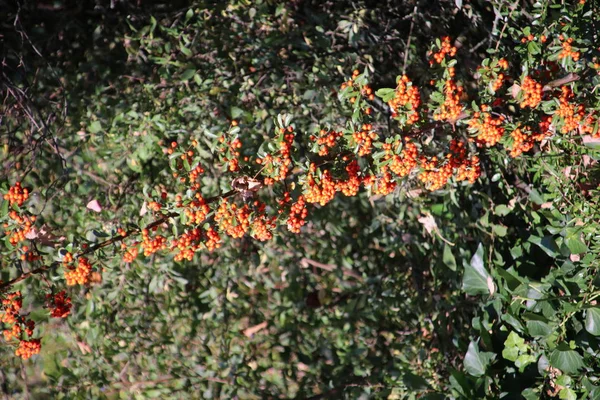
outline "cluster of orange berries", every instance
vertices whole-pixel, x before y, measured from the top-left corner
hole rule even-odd
[[[510,156],[514,158],[532,149],[535,143],[540,141],[551,134],[549,130],[550,124],[550,116],[544,118],[540,124],[541,133],[532,133],[530,128],[527,126],[515,129],[511,134],[513,141],[511,149]]]
[[[561,95],[559,99],[560,106],[553,116],[553,120],[562,119],[561,133],[565,134],[578,128],[579,124],[584,119],[585,109],[582,104],[571,104],[570,101],[574,96],[570,88],[563,86],[561,89]]]
[[[345,195],[349,197],[354,196],[358,193],[361,182],[359,175],[360,168],[358,164],[357,160],[352,160],[345,168],[348,176],[346,180],[341,180],[337,182],[336,186],[336,190],[341,192]]]
[[[33,262],[31,261],[39,260],[41,257],[33,251],[30,251],[30,247],[25,245],[21,247],[21,249],[24,253],[20,256],[20,260],[24,261]]]
[[[295,203],[291,207],[288,219],[287,220],[287,226],[288,230],[294,233],[300,233],[300,228],[306,224],[306,220],[308,213],[304,196],[300,195]]]
[[[365,187],[373,186],[373,193],[377,195],[381,195],[385,196],[393,192],[397,185],[393,178],[391,173],[387,165],[381,167],[380,171],[381,175],[376,178],[365,179]]]
[[[184,210],[188,225],[198,225],[203,222],[210,211],[210,208],[200,193],[195,193],[195,199],[192,200]],[[179,207],[181,204],[181,196],[176,196],[176,200]]]
[[[219,228],[233,238],[241,238],[248,230],[250,224],[249,220],[250,212],[249,207],[246,205],[239,207],[235,204],[230,204],[225,198],[220,204],[215,214],[215,221],[219,224]]]
[[[447,55],[453,58],[456,54],[457,50],[456,46],[452,46],[450,37],[445,36],[441,40],[441,45],[439,51],[432,54],[433,59],[429,61],[431,66],[435,63],[441,64],[444,59]]]
[[[5,298],[2,301],[2,307],[4,311],[0,316],[0,322],[8,324],[14,324],[17,320],[19,312],[22,307],[22,295],[20,291],[7,294]]]
[[[8,193],[3,196],[4,200],[8,201],[11,206],[16,203],[19,207],[28,199],[29,195],[29,190],[22,187],[20,182],[16,182],[14,186],[10,187]]]
[[[124,250],[123,259],[124,263],[132,263],[137,257],[139,253],[139,251],[138,246],[137,248],[138,243],[136,243],[130,246],[128,246],[124,243],[121,244],[121,249]]]
[[[39,354],[41,347],[41,343],[40,339],[32,339],[28,341],[26,340],[20,340],[19,346],[15,352],[15,355],[25,360],[36,354]]]
[[[480,161],[477,156],[467,157],[467,150],[464,142],[453,139],[450,143],[450,152],[446,155],[445,160],[438,163],[437,157],[432,157],[429,161],[424,157],[421,158],[420,162],[424,171],[420,173],[418,179],[422,181],[431,192],[443,188],[454,174],[456,181],[462,181],[466,180],[473,184],[479,177],[481,173]]]
[[[375,98],[372,88],[368,85],[366,85],[361,88],[361,94],[363,94],[369,100],[374,100],[374,96]]]
[[[190,170],[188,177],[189,182],[190,184],[190,188],[193,190],[198,190],[200,187],[200,183],[198,182],[198,178],[201,174],[205,172],[205,170],[199,165],[197,165],[197,166]]]
[[[15,355],[23,359],[27,359],[33,355],[39,353],[41,347],[39,339],[34,339],[27,341],[22,338],[23,332],[31,337],[35,328],[35,322],[32,320],[27,320],[18,314],[22,307],[22,296],[20,290],[6,295],[1,304],[4,311],[0,316],[0,322],[7,324],[14,324],[11,328],[3,331],[4,338],[8,341],[14,338],[19,338],[20,342],[19,346],[15,352]]]
[[[167,148],[167,154],[172,155],[177,147],[178,146],[177,142],[173,141],[172,143],[171,141],[170,147]]]
[[[285,128],[280,128],[280,132],[283,136],[283,139],[280,143],[280,157],[275,157],[275,162],[279,164],[279,174],[275,178],[276,181],[281,181],[286,178],[288,173],[291,168],[292,161],[291,156],[291,152],[294,139],[293,127],[289,126],[287,129],[287,134]]]
[[[499,142],[503,135],[505,130],[501,125],[504,123],[504,115],[494,119],[489,112],[488,114],[489,107],[486,105],[482,105],[481,108],[482,112],[475,112],[468,123],[469,128],[475,133],[477,133],[477,142],[480,144],[485,144],[489,146],[492,146]]]
[[[153,238],[150,237],[149,233],[149,229],[145,228],[141,231],[142,235],[142,240],[141,244],[143,251],[145,257],[149,256],[159,251],[163,250],[167,248],[167,240],[163,235],[158,235]],[[155,232],[156,227],[152,228]]]
[[[543,89],[542,85],[529,76],[526,76],[523,80],[521,87],[521,91],[523,95],[523,98],[520,104],[521,108],[529,107],[534,108],[538,106],[541,101],[542,97]]]
[[[580,127],[582,134],[589,134],[593,135],[594,139],[600,137],[600,129],[597,129],[595,133],[594,132],[595,127],[599,123],[599,119],[594,115],[593,114],[589,114],[580,126]]]
[[[185,232],[172,242],[171,249],[177,248],[179,251],[179,253],[175,255],[174,260],[178,262],[185,259],[189,261],[193,260],[194,253],[200,248],[201,244],[201,232],[199,228],[195,228],[190,231]]]
[[[308,189],[305,194],[305,199],[307,203],[319,203],[322,207],[329,202],[335,197],[336,189],[336,184],[333,179],[329,170],[325,170],[322,174],[318,184],[314,177],[316,170],[316,164],[311,163],[309,172],[306,179],[306,182]]]
[[[376,132],[372,131],[372,124],[362,124],[362,130],[358,132],[354,132],[352,135],[354,141],[358,146],[358,156],[365,156],[371,154],[373,141],[377,140],[378,136]]]
[[[78,266],[74,269],[65,269],[65,278],[67,286],[72,286],[77,284],[82,285],[86,284],[89,282],[92,271],[92,266],[88,259],[84,257],[78,257]],[[63,262],[64,264],[64,257]]]
[[[205,245],[209,251],[213,251],[217,248],[221,247],[221,239],[217,231],[215,230],[211,227],[209,227],[206,231],[206,238]]]
[[[464,91],[463,87],[457,84],[452,80],[450,79],[445,82],[444,90],[445,98],[444,102],[436,112],[433,117],[435,121],[442,121],[444,120],[452,122],[456,121],[460,115],[463,107],[460,103],[460,99]]]
[[[239,164],[239,159],[240,155],[239,150],[242,146],[242,142],[239,138],[235,138],[232,142],[227,144],[227,147],[221,147],[219,151],[222,152],[226,152],[228,149],[232,155],[232,158],[224,157],[223,159],[228,165],[228,170],[231,172],[235,172],[240,169]],[[226,140],[225,136],[223,134],[219,139],[219,143],[225,144]],[[233,125],[236,126],[237,122]]]
[[[404,74],[398,81],[394,94],[394,98],[387,102],[392,111],[392,118],[397,118],[399,111],[405,109],[408,104],[410,106],[410,110],[407,115],[407,119],[406,124],[409,125],[418,122],[419,118],[417,110],[421,102],[419,91],[417,87],[412,85],[412,81]]]
[[[276,217],[267,217],[264,213],[265,205],[266,204],[262,203],[254,216],[252,220],[251,226],[252,232],[252,237],[260,241],[267,241],[273,238],[272,230],[276,228],[276,224],[275,223]]]
[[[491,83],[491,87],[493,92],[497,92],[502,86],[504,82],[505,77],[503,73],[499,73],[495,80]]]
[[[319,156],[325,156],[329,154],[330,150],[334,148],[337,144],[337,140],[343,136],[343,132],[330,131],[322,130],[319,131],[319,135],[317,138],[313,135],[309,136],[311,141],[316,141],[317,145],[319,146],[318,151]]]
[[[392,161],[389,165],[389,167],[392,172],[400,177],[405,177],[417,166],[418,152],[417,146],[409,140],[407,140],[400,155],[394,154],[393,147],[398,148],[400,144],[399,141],[393,144],[384,144],[383,148],[386,152],[385,159],[392,159]]]
[[[558,56],[558,59],[561,59],[571,57],[574,61],[578,61],[580,57],[580,53],[578,51],[574,51],[572,48],[573,38],[569,38],[561,44],[562,48],[562,49]],[[560,38],[561,42],[564,38],[561,34]]]
[[[148,204],[147,208],[155,212],[159,212],[161,210],[162,206],[161,204],[155,201],[149,201]]]
[[[7,342],[11,340],[13,338],[17,338],[21,336],[22,330],[21,326],[18,324],[14,324],[11,329],[7,329],[3,331],[4,338]]]
[[[5,233],[9,238],[9,242],[14,246],[21,242],[26,240],[26,236],[31,230],[33,225],[36,220],[36,215],[20,215],[14,210],[9,211],[9,218],[17,224],[19,228],[15,228],[12,230],[7,229],[11,226],[7,223],[4,223],[3,226],[6,230],[5,229]]]
[[[264,184],[269,186],[274,184],[277,181],[283,181],[287,177],[292,165],[291,152],[294,139],[294,130],[292,126],[288,126],[287,128],[280,128],[279,132],[282,136],[282,139],[279,144],[279,154],[275,157],[269,153],[265,157],[256,159],[256,163],[263,166],[264,173],[272,176],[270,177],[266,177],[263,182]]]
[[[70,313],[72,306],[70,297],[67,296],[65,290],[59,292],[54,295],[50,294],[46,295],[47,300],[51,309],[50,317],[57,318],[66,318]]]

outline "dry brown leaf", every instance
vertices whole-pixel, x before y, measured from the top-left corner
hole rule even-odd
[[[244,335],[249,338],[253,336],[254,334],[267,327],[268,323],[265,321],[259,324],[248,328],[243,331]]]

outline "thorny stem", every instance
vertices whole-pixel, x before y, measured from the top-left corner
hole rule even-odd
[[[167,222],[170,218],[174,218],[180,215],[179,213],[171,212],[152,222],[144,228],[137,228],[128,230],[124,235],[118,235],[99,243],[84,250],[76,255],[75,259],[91,253],[115,243],[123,240],[133,235],[140,233],[144,229],[150,229]],[[58,262],[53,262],[53,263],[39,267],[21,275],[9,281],[0,284],[0,292],[4,291],[10,287],[36,274],[40,274],[51,269],[58,267],[62,263]],[[228,192],[211,197],[204,201],[208,204],[212,203],[218,200],[230,197],[238,193],[237,189],[228,191]]]

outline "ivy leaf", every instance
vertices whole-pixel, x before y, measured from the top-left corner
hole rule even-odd
[[[576,374],[580,368],[584,367],[583,361],[583,357],[577,352],[570,349],[567,345],[562,344],[550,354],[550,365],[561,370],[563,373],[570,374]]]
[[[471,375],[478,377],[484,375],[487,367],[490,363],[490,361],[495,357],[494,353],[486,352],[481,352],[479,351],[477,343],[473,341],[471,341],[464,359],[464,365],[465,371]]]
[[[586,312],[585,325],[585,329],[591,334],[595,336],[600,336],[600,308],[589,308]]]
[[[562,388],[559,394],[559,399],[570,400],[577,400],[577,396],[575,392],[571,389],[569,388]]]
[[[552,328],[546,322],[535,320],[531,320],[526,322],[528,332],[530,336],[537,337],[546,337],[552,333]]]
[[[566,239],[566,244],[572,254],[579,254],[584,253],[588,251],[588,247],[587,246],[579,237],[575,236],[571,236]]]
[[[484,252],[482,244],[480,243],[476,252],[473,256],[469,265],[465,265],[465,272],[463,277],[462,288],[468,295],[487,294],[493,294],[494,288],[493,280],[487,270],[485,269],[483,255],[484,257]]]

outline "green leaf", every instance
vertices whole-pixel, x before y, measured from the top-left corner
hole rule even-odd
[[[541,238],[537,236],[531,236],[528,241],[537,245],[538,246],[551,257],[556,257],[559,253],[559,249],[553,237],[551,236],[545,236]]]
[[[494,210],[494,214],[498,216],[504,216],[508,215],[511,211],[511,210],[508,206],[504,205],[500,204],[502,205],[497,205]]]
[[[88,130],[89,132],[93,134],[100,132],[102,130],[102,126],[100,122],[98,121],[94,121],[89,125]]]
[[[187,81],[192,78],[195,74],[196,73],[196,69],[187,69],[181,74],[180,79],[183,81]]]
[[[456,260],[453,254],[449,245],[445,244],[443,252],[443,261],[446,266],[453,271],[456,271]]]
[[[487,294],[493,294],[494,288],[494,284],[492,278],[484,267],[484,252],[482,244],[480,243],[476,252],[473,256],[469,265],[465,265],[465,270],[462,284],[462,288],[468,295]]]
[[[395,90],[390,88],[383,88],[376,91],[376,95],[381,98],[384,102],[388,102],[390,100],[394,97]]]
[[[577,236],[571,236],[566,239],[566,244],[572,254],[579,254],[584,253],[588,251],[588,248],[586,244]]]
[[[3,200],[2,203],[2,205],[0,209],[0,218],[4,218],[8,213],[9,205],[9,201],[5,200]]]
[[[512,361],[516,361],[520,354],[526,354],[529,350],[529,346],[526,344],[524,339],[520,337],[517,333],[511,332],[507,338],[504,344],[505,347],[502,353],[503,358]]]
[[[464,359],[464,365],[465,371],[471,375],[479,377],[485,374],[486,369],[494,355],[493,353],[479,351],[477,343],[473,341],[471,341]]]
[[[493,225],[492,228],[493,232],[498,236],[503,237],[507,235],[507,227],[502,225]]]
[[[577,398],[576,394],[572,389],[568,388],[563,388],[559,393],[559,399],[570,400],[577,400]]]
[[[237,107],[231,107],[231,117],[232,119],[236,119],[241,115],[243,114],[243,110]]]
[[[531,320],[526,322],[528,332],[530,336],[537,337],[546,337],[550,335],[553,331],[549,324],[545,322],[537,320]]]
[[[551,353],[549,361],[550,361],[550,365],[561,370],[563,373],[570,374],[576,374],[578,370],[584,366],[583,361],[583,357],[577,352],[571,349],[564,344],[562,344]]]
[[[183,43],[180,43],[180,50],[184,55],[188,57],[192,56],[192,51],[186,47],[185,47]]]
[[[586,310],[585,327],[586,331],[595,336],[600,336],[600,308],[590,308]]]

